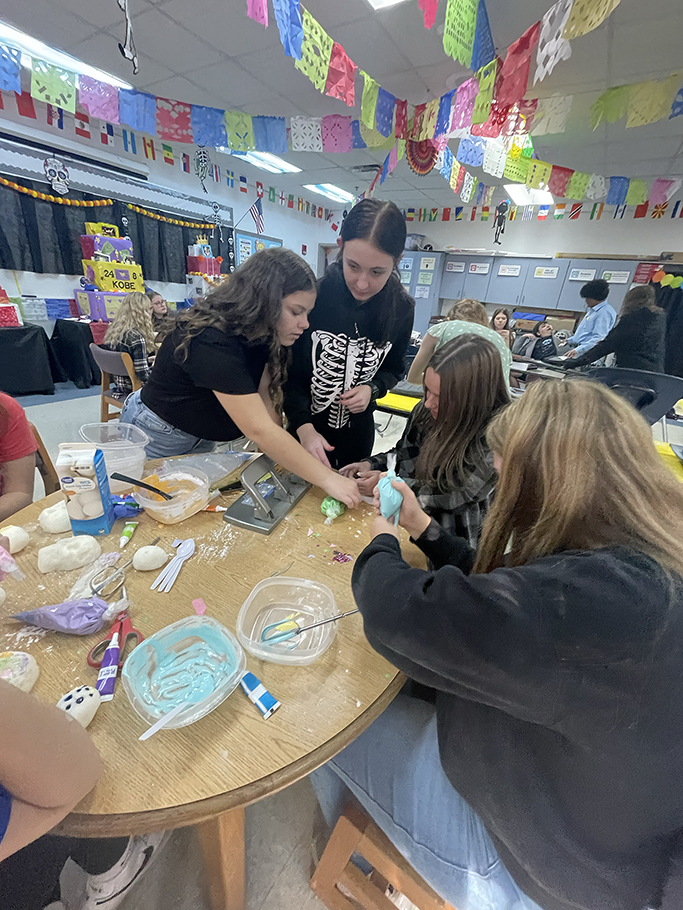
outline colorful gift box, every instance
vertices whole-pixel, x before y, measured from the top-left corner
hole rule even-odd
[[[132,241],[128,238],[118,238],[101,235],[87,235],[80,236],[80,243],[84,259],[89,260],[95,258],[95,254],[100,254],[97,258],[103,257],[108,261],[117,261],[129,264],[135,264]]]
[[[144,292],[144,284],[141,265],[129,265],[89,260],[83,259],[84,274],[89,282],[97,285],[98,289],[102,291],[131,292],[135,291]]]
[[[119,231],[116,225],[105,223],[100,223],[86,222],[85,225],[86,235],[94,235],[101,234],[105,236],[117,238],[119,237]]]
[[[82,313],[89,317],[91,321],[110,321],[117,312],[128,292],[114,293],[104,293],[100,291],[87,291],[77,288],[74,293],[77,303]]]
[[[216,276],[220,275],[220,271],[221,261],[215,258],[209,258],[202,256],[186,256],[188,274],[198,274],[210,276]]]

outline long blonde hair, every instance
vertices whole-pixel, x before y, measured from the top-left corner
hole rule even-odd
[[[137,330],[143,337],[149,351],[155,350],[155,336],[152,319],[150,298],[145,294],[140,292],[132,292],[125,297],[120,306],[104,337],[104,342],[109,345],[114,346],[122,341],[127,332],[131,330]]]
[[[518,566],[547,555],[570,550],[590,550],[620,545],[649,555],[670,570],[683,574],[683,486],[662,462],[653,443],[650,427],[627,401],[602,384],[581,378],[534,383],[522,396],[491,421],[487,434],[488,445],[503,460],[495,499],[484,524],[474,572],[485,573],[503,565]]]
[[[460,320],[476,323],[484,326],[488,326],[488,317],[485,308],[479,301],[472,298],[463,298],[455,303],[448,312],[445,319],[449,321]]]

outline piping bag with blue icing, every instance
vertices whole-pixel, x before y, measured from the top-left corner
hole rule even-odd
[[[403,502],[403,495],[392,486],[392,480],[399,480],[395,472],[396,462],[396,454],[389,454],[387,458],[388,473],[379,480],[378,484],[381,516],[397,526],[401,507]]]

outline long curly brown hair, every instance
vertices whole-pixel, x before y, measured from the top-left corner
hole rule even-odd
[[[277,330],[281,314],[283,298],[300,291],[314,291],[316,287],[315,275],[307,263],[291,250],[280,248],[272,248],[255,253],[223,283],[178,317],[175,323],[181,340],[175,348],[175,357],[180,363],[187,359],[190,342],[210,326],[229,335],[238,335],[250,342],[268,343],[270,348],[269,367],[270,380],[269,393],[278,410],[282,402],[282,388],[285,382],[289,350],[281,345]]]

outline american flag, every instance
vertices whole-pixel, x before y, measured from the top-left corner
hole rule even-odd
[[[260,196],[250,208],[248,212],[252,215],[256,228],[257,234],[263,233],[265,228],[264,223],[262,204]]]

